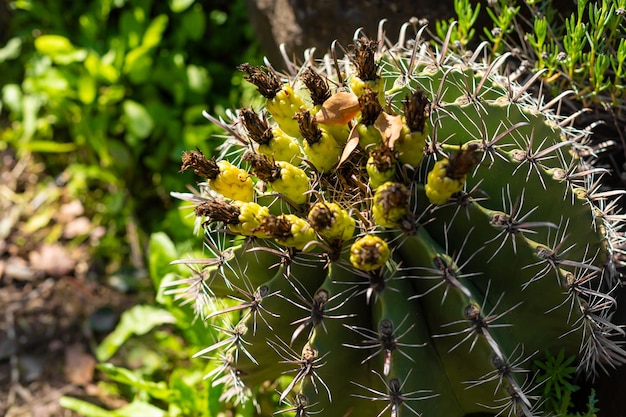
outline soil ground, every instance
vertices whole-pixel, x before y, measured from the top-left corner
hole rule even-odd
[[[96,244],[103,231],[89,220],[80,201],[69,199],[62,185],[44,176],[44,167],[28,157],[19,159],[10,151],[0,152],[0,416],[21,417],[75,416],[76,414],[59,406],[59,398],[64,395],[93,399],[97,403],[113,407],[122,405],[119,399],[109,398],[100,391],[95,381],[96,360],[92,353],[102,335],[113,328],[122,311],[133,304],[133,296],[117,291],[102,278],[105,274],[98,269],[90,255],[90,248]]]

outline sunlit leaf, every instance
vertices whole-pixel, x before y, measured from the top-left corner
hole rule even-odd
[[[138,400],[136,400],[131,403],[127,405],[116,410],[116,416],[123,417],[135,417],[139,416],[144,417],[164,417],[168,415],[166,411],[152,405],[146,402]]]
[[[127,127],[130,133],[141,139],[146,138],[152,131],[154,127],[154,121],[143,105],[132,100],[124,100],[123,105],[124,114],[126,117]]]
[[[18,114],[22,112],[22,91],[17,84],[8,84],[2,87],[2,100],[3,104],[7,106],[11,111]]]
[[[95,100],[96,94],[96,83],[93,77],[82,75],[78,80],[78,96],[81,101],[85,104],[91,104]]]
[[[23,148],[36,153],[64,153],[76,151],[77,147],[75,143],[64,143],[52,141],[38,140],[34,140],[23,144]]]
[[[115,411],[110,411],[97,406],[91,403],[78,399],[70,397],[64,396],[59,399],[59,403],[61,407],[77,412],[79,415],[87,417],[116,417],[117,415]]]
[[[169,4],[171,10],[175,13],[179,13],[185,10],[193,4],[195,0],[168,0],[168,4]]]
[[[46,55],[53,56],[59,54],[67,54],[73,51],[74,47],[70,41],[70,40],[65,37],[58,35],[42,35],[34,40],[34,44],[36,49],[41,53]]]
[[[97,369],[105,374],[109,378],[115,381],[129,386],[146,393],[155,398],[164,399],[170,395],[170,391],[165,381],[156,382],[144,379],[139,373],[126,368],[114,366],[113,364],[107,363],[101,364],[97,365]],[[118,409],[119,413],[122,409]],[[123,416],[127,414],[119,414]]]
[[[22,39],[15,37],[10,39],[4,47],[0,48],[0,62],[3,62],[17,58],[20,55],[22,43]]]
[[[152,20],[152,21],[146,30],[143,36],[142,43],[143,47],[152,48],[156,46],[161,42],[163,33],[167,27],[169,20],[168,15],[161,14]]]

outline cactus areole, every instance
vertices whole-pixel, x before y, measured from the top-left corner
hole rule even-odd
[[[224,399],[240,399],[264,381],[293,376],[280,386],[280,413],[331,417],[402,416],[454,417],[473,414],[526,416],[541,415],[542,400],[531,362],[544,358],[546,350],[575,356],[579,372],[588,378],[626,362],[626,354],[613,337],[624,332],[609,321],[616,304],[611,292],[618,283],[614,248],[620,241],[621,216],[613,212],[615,193],[600,193],[598,179],[603,173],[578,157],[588,137],[555,111],[559,104],[529,95],[529,85],[501,73],[507,56],[482,63],[480,51],[460,57],[450,52],[447,43],[434,48],[417,37],[408,39],[409,25],[404,26],[396,44],[358,37],[348,57],[327,56],[319,62],[308,56],[302,68],[290,63],[286,76],[266,67],[240,66],[266,100],[265,109],[231,112],[232,121],[204,115],[230,134],[220,154],[207,159],[199,150],[185,155],[185,168],[206,175],[197,194],[175,194],[196,204],[198,222],[209,236],[228,235],[232,244],[220,262],[207,261],[203,276],[214,300],[197,310],[224,329],[224,338],[197,354],[220,362],[210,375],[216,385],[224,383]]]

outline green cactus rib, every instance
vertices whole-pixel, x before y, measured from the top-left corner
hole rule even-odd
[[[612,338],[625,332],[609,321],[617,303],[611,294],[618,282],[615,247],[622,243],[622,215],[614,211],[619,192],[602,193],[597,185],[603,171],[580,158],[587,133],[570,127],[570,121],[554,112],[559,100],[548,103],[527,93],[528,87],[500,74],[508,54],[489,62],[479,62],[480,51],[460,57],[450,52],[447,42],[434,49],[418,37],[406,43],[407,23],[393,47],[388,39],[355,38],[354,54],[345,57],[327,56],[317,66],[311,57],[302,69],[289,62],[290,74],[283,76],[268,68],[241,67],[268,102],[260,115],[246,107],[227,121],[204,115],[231,135],[215,158],[210,160],[199,152],[185,154],[184,168],[207,174],[198,194],[173,194],[196,205],[197,221],[211,241],[233,239],[210,258],[178,261],[203,265],[202,275],[215,300],[199,313],[224,336],[196,354],[218,362],[207,376],[223,388],[222,400],[242,401],[259,383],[280,378],[280,413],[302,417],[317,414],[334,417],[514,415],[528,417],[542,414],[543,398],[531,366],[549,351],[561,351],[576,358],[580,373],[588,377],[626,362],[626,351]],[[286,183],[272,189],[276,167],[298,173],[298,185]],[[275,131],[289,146],[289,153],[266,144]]]

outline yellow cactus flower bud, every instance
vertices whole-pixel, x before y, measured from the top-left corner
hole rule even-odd
[[[272,129],[273,136],[269,143],[258,146],[258,152],[276,161],[286,161],[298,166],[302,160],[302,152],[299,143],[295,138],[288,135],[278,127],[277,127]]]
[[[269,209],[266,207],[253,202],[245,202],[237,201],[233,203],[239,207],[240,212],[238,217],[239,223],[229,225],[229,229],[234,233],[246,236],[254,236],[262,238],[266,238],[271,237],[258,228],[270,214]]]
[[[399,227],[408,214],[409,192],[406,186],[400,183],[387,182],[376,189],[373,201],[372,211],[372,215],[375,223],[386,228],[394,228]]]
[[[289,222],[291,226],[290,227],[289,233],[281,237],[275,237],[277,243],[287,247],[293,247],[297,249],[303,249],[306,244],[316,240],[315,231],[306,220],[292,214],[285,214],[278,217]]]
[[[459,151],[451,155],[450,158],[445,158],[440,161],[436,162],[433,168],[429,173],[427,177],[427,183],[425,187],[426,194],[430,202],[437,205],[445,203],[454,193],[461,191],[465,183],[467,174],[472,170],[479,161],[478,151],[479,145],[475,143],[463,145]]]
[[[359,144],[362,149],[367,150],[377,147],[382,143],[382,136],[380,132],[375,125],[370,125],[368,126],[361,123],[357,124],[357,129],[359,136]]]
[[[459,179],[453,179],[446,176],[449,163],[449,159],[444,159],[435,163],[433,169],[428,173],[427,180],[425,187],[425,191],[428,198],[431,203],[438,205],[444,204],[454,193],[458,192],[462,189],[465,182],[466,175]]]
[[[228,161],[222,160],[217,162],[220,173],[213,179],[209,179],[208,182],[211,189],[225,197],[234,200],[249,202],[254,200],[254,186],[252,180],[246,171],[235,166]]]
[[[352,244],[350,251],[350,262],[357,269],[365,271],[373,271],[380,268],[386,263],[390,256],[390,251],[386,242],[380,237],[372,235],[367,235],[358,239]]]
[[[426,144],[426,140],[427,132],[412,132],[405,124],[399,137],[394,144],[394,149],[398,156],[398,160],[403,164],[407,164],[414,168],[417,168],[422,160],[424,155],[424,148]]]
[[[293,119],[294,115],[299,112],[301,108],[305,107],[303,100],[297,95],[295,93],[292,86],[288,84],[284,84],[281,90],[277,93],[275,97],[266,101],[266,108],[283,131],[288,135],[296,137],[300,136],[300,130],[297,121]]]
[[[369,176],[369,184],[372,189],[376,189],[383,184],[393,179],[395,175],[395,161],[392,151],[385,147],[385,148],[376,149],[370,153],[370,156],[366,164],[366,170]]]
[[[351,238],[355,230],[355,220],[350,215],[348,211],[343,209],[336,203],[322,202],[318,202],[313,205],[308,215],[308,221],[319,235],[326,239],[333,241],[339,240],[344,241]]]
[[[271,183],[273,190],[280,193],[297,204],[304,204],[308,199],[308,192],[310,188],[309,183],[309,179],[305,171],[285,161],[276,161],[276,163],[280,168],[280,178]]]

